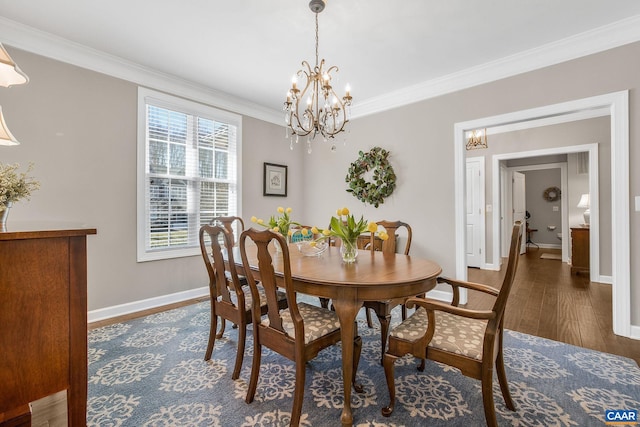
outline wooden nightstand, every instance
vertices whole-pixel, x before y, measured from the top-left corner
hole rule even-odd
[[[589,254],[590,250],[589,243],[589,227],[572,227],[571,230],[572,247],[571,268],[571,274],[576,273],[584,272],[588,274],[590,267],[590,261]]]

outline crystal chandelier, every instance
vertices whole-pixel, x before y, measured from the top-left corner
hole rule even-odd
[[[347,85],[345,97],[340,98],[331,86],[332,72],[338,72],[338,67],[334,66],[325,69],[325,60],[318,61],[318,14],[324,10],[325,0],[311,0],[309,4],[311,11],[315,13],[315,65],[313,69],[307,61],[301,62],[305,68],[298,71],[292,80],[292,85],[287,94],[287,99],[284,104],[285,120],[287,127],[287,136],[290,140],[290,148],[293,149],[293,141],[297,143],[300,136],[307,136],[308,153],[311,153],[312,149],[311,143],[318,134],[322,135],[325,141],[344,131],[346,124],[349,120],[351,99],[349,87]],[[298,89],[298,78],[303,79],[302,89]],[[330,150],[335,151],[335,143]]]

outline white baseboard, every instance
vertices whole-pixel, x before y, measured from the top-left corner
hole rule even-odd
[[[600,283],[608,284],[612,285],[613,283],[613,281],[612,276],[599,275],[597,282]]]
[[[630,338],[638,340],[640,340],[640,326],[632,325],[630,325]]]
[[[556,244],[538,243],[534,243],[540,247],[538,248],[551,249],[562,249],[562,248],[561,244]]]
[[[490,263],[486,263],[480,268],[483,270],[487,270],[500,271],[501,266],[498,263],[497,265],[493,263],[489,264]]]
[[[184,301],[209,295],[209,287],[208,286],[185,291],[151,298],[90,311],[88,313],[88,323],[102,320],[133,313],[166,305]]]
[[[450,291],[436,290],[432,290],[426,294],[426,296],[433,299],[450,303],[452,301],[453,297],[453,293]]]

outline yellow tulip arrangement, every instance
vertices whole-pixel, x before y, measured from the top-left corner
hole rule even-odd
[[[279,215],[272,215],[267,223],[265,221],[254,216],[250,217],[252,222],[281,234],[286,237],[290,237],[294,231],[291,228],[292,225],[300,226],[300,224],[292,220],[290,216],[292,209],[291,207],[284,208],[278,206],[277,211]]]
[[[360,220],[356,221],[354,215],[350,213],[349,208],[343,207],[336,211],[337,217],[332,216],[329,228],[325,229],[320,229],[314,226],[311,230],[312,235],[321,235],[315,241],[320,241],[332,237],[340,238],[342,242],[341,251],[345,262],[354,262],[357,255],[357,239],[365,230],[375,234],[379,226],[374,222],[367,222],[362,215]],[[383,240],[388,240],[388,234],[384,231],[378,232],[378,237]]]

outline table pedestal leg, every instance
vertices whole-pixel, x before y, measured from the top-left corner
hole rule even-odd
[[[341,327],[342,353],[342,367],[344,391],[344,405],[341,417],[341,422],[343,427],[352,426],[353,420],[351,409],[351,397],[353,370],[355,329],[354,324],[356,316],[362,306],[362,302],[351,300],[335,298],[332,302],[339,319]]]

